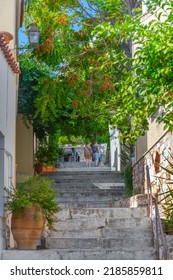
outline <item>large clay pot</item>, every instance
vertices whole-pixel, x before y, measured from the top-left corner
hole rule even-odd
[[[17,249],[24,249],[35,250],[37,246],[37,242],[41,237],[44,227],[44,218],[41,212],[36,209],[37,208],[30,206],[26,206],[28,207],[25,207],[24,211],[16,212],[12,214],[11,227],[12,233],[15,240],[17,244]]]
[[[34,169],[37,174],[42,174],[45,170],[44,163],[37,163],[36,165],[35,163]]]

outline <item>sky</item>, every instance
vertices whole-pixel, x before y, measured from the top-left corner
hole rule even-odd
[[[28,36],[24,33],[26,33],[26,30],[25,30],[23,25],[21,29],[20,27],[18,34],[19,38],[19,45],[23,45],[28,44]]]

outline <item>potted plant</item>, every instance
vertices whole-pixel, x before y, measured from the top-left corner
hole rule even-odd
[[[37,175],[38,174],[42,174],[44,172],[46,163],[47,163],[48,159],[47,156],[48,158],[48,150],[46,146],[42,146],[40,145],[38,149],[34,155],[34,159],[35,163],[34,165],[34,169]]]
[[[11,229],[15,240],[17,244],[17,249],[36,249],[37,241],[40,239],[45,226],[45,225],[50,229],[54,229],[53,225],[56,220],[55,214],[59,209],[56,199],[57,193],[53,187],[55,182],[46,177],[41,177],[37,175],[31,177],[27,180],[17,185],[14,190],[10,190],[5,187],[6,195],[6,201],[5,206],[8,211],[12,212]]]
[[[45,171],[57,171],[58,164],[58,160],[61,155],[63,152],[62,148],[60,148],[57,146],[50,143],[49,144],[42,146],[40,145],[37,151],[34,156],[35,160],[35,171],[37,174],[41,174]]]

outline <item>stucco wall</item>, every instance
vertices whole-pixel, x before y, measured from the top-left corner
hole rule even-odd
[[[1,170],[0,177],[1,175],[0,184],[0,217],[1,215],[0,222],[1,226],[5,224],[4,221],[4,187],[11,187],[15,185],[15,128],[16,124],[17,88],[17,83],[16,76],[8,65],[5,61],[4,57],[0,50],[0,86],[1,84],[0,91],[0,123],[1,143],[1,147],[0,145],[1,150],[0,154],[1,160],[0,159],[1,165]],[[3,228],[0,228],[0,249],[6,247],[5,242],[5,237],[3,236],[5,232]]]
[[[2,52],[0,47],[0,163],[1,167],[0,176],[0,249],[4,249],[6,247],[5,240],[5,224],[4,201],[4,187],[11,187],[15,185],[15,167],[16,169],[15,160],[15,149],[16,127],[16,113],[17,105],[18,83],[18,77],[12,70],[8,64],[3,52]],[[0,32],[7,32],[12,34],[14,38],[10,41],[9,46],[10,50],[13,52],[15,47],[16,39],[16,5],[19,1],[9,0],[0,0]]]
[[[13,185],[14,184],[15,174],[15,137],[16,117],[17,95],[17,87],[16,78],[10,67],[9,67],[4,58],[0,50],[0,85],[1,83],[0,92],[0,131],[4,138],[4,146],[0,149],[4,148],[1,151],[3,154],[4,159],[2,164],[4,165],[4,186],[3,186],[1,186],[1,190],[5,186],[10,186],[12,180]],[[1,213],[2,215],[2,210]]]
[[[17,180],[18,182],[21,178],[21,176],[29,176],[33,175],[33,130],[31,126],[28,129],[24,124],[22,118],[22,116],[18,115],[17,119],[16,136],[16,154],[17,174]]]
[[[145,136],[143,136],[139,137],[136,143],[135,150],[135,158],[137,162],[143,155],[147,150],[148,145],[147,144],[147,134],[146,132]]]
[[[159,124],[155,122],[155,120],[150,119],[149,122],[149,129],[146,133],[145,136],[139,137],[136,143],[135,152],[135,158],[136,162],[142,158],[145,153],[163,136],[165,134],[166,130],[164,130],[164,126],[163,124]]]
[[[0,27],[0,31],[6,31],[12,34],[14,37],[15,39],[16,25],[16,3],[19,1],[9,0],[0,0],[0,16],[1,22]],[[11,44],[14,42],[12,40],[12,42]],[[9,46],[11,47],[11,45]]]
[[[163,124],[159,124],[155,122],[155,120],[150,119],[149,122],[149,129],[147,133],[147,149],[149,149],[154,145],[156,141],[162,137],[165,133],[166,131],[164,130],[164,126]]]

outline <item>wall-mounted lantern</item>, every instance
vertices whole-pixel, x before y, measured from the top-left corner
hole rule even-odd
[[[29,43],[31,47],[32,47],[36,46],[39,42],[40,32],[35,23],[32,23],[32,24],[29,30],[28,29]]]

